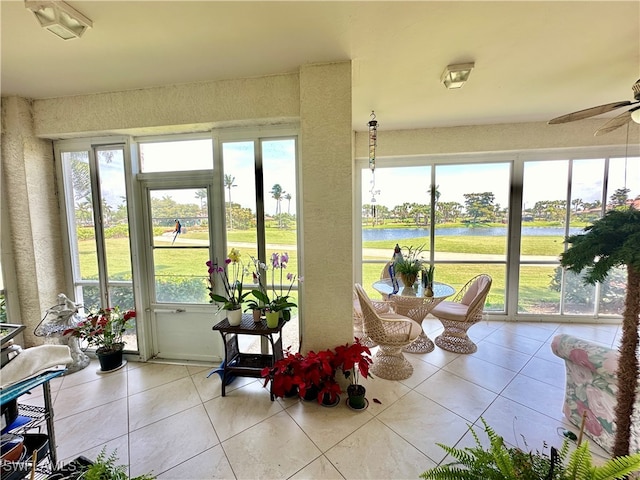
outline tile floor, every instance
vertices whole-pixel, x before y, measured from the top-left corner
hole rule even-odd
[[[351,411],[344,403],[330,409],[314,403],[288,399],[272,402],[259,380],[238,378],[227,388],[227,397],[221,397],[219,375],[206,376],[211,367],[129,362],[122,370],[106,375],[99,375],[95,364],[71,375],[52,381],[59,461],[68,461],[80,455],[93,459],[105,445],[108,453],[117,448],[118,464],[129,464],[131,477],[152,471],[160,479],[417,479],[421,472],[442,462],[446,455],[434,442],[463,446],[474,443],[467,425],[480,423],[480,415],[509,443],[536,449],[563,443],[559,431],[571,427],[561,414],[564,390],[564,363],[550,351],[550,343],[555,333],[566,332],[611,346],[619,340],[619,328],[614,325],[595,325],[483,322],[472,327],[469,333],[479,347],[474,355],[458,355],[437,348],[429,354],[406,354],[415,370],[408,380],[397,382],[375,378],[366,380],[369,408],[360,412]],[[442,330],[439,321],[427,318],[422,325],[432,339]],[[29,403],[41,402],[35,391]],[[594,447],[595,454],[606,455]]]

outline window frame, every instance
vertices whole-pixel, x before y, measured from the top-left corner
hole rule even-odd
[[[459,154],[427,154],[421,155],[376,157],[377,167],[431,166],[433,186],[436,166],[441,165],[512,162],[509,207],[509,224],[506,263],[505,312],[484,311],[486,315],[494,320],[521,321],[533,321],[596,322],[616,323],[620,320],[620,315],[601,314],[596,310],[593,316],[561,313],[552,315],[518,312],[519,270],[521,264],[521,238],[523,195],[524,163],[528,161],[543,161],[566,160],[572,160],[606,159],[606,165],[612,158],[635,158],[640,156],[640,148],[626,145],[616,145],[600,147],[583,147],[556,149],[527,150],[507,152],[482,152]],[[354,160],[354,278],[356,282],[362,282],[362,265],[368,263],[378,263],[382,266],[384,262],[363,260],[362,229],[362,192],[366,187],[368,180],[368,158],[359,157]],[[438,264],[467,263],[455,261],[438,261]],[[497,262],[477,260],[474,264],[491,264]],[[566,201],[570,202],[570,185],[567,185],[567,194]],[[608,180],[606,172],[603,178],[606,187]],[[595,296],[600,302],[599,287]],[[572,183],[570,174],[567,183]],[[430,251],[432,261],[434,252]],[[560,265],[557,260],[553,265]]]

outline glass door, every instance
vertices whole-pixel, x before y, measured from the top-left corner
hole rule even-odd
[[[152,346],[152,356],[157,358],[214,361],[221,357],[221,342],[211,329],[212,324],[216,323],[212,307],[209,303],[207,262],[211,254],[210,214],[212,179],[208,181],[201,178],[212,178],[210,174],[198,179],[175,176],[169,181],[165,178],[145,181],[145,210],[146,214],[148,279],[146,296],[150,299]]]

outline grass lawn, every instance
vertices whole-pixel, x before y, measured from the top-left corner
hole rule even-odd
[[[452,285],[457,291],[467,280],[480,273],[487,273],[493,277],[493,285],[487,301],[487,310],[501,310],[505,309],[505,280],[506,274],[504,265],[475,264],[470,263],[459,265],[441,265],[436,268],[436,280]],[[155,249],[156,276],[205,277],[207,272],[208,249],[179,248],[177,243],[173,249]],[[529,311],[539,304],[558,304],[559,294],[548,289],[554,266],[525,266],[521,268],[519,311]],[[436,251],[471,254],[506,255],[507,237],[471,236],[438,236],[435,243]],[[128,242],[126,238],[106,239],[109,274],[112,279],[130,279],[130,264]],[[522,254],[556,256],[563,250],[563,236],[528,236],[522,238]],[[285,274],[297,272],[298,263],[296,246],[296,232],[291,230],[267,229],[267,243],[293,246],[288,251],[290,259]],[[91,239],[79,241],[81,271],[84,279],[97,278],[97,266],[95,260],[95,242]],[[363,267],[363,285],[373,299],[379,296],[370,285],[380,277],[382,265],[365,263]],[[232,231],[227,234],[229,243],[255,243],[255,231]],[[364,248],[388,250],[390,258],[396,242],[392,240],[363,242]],[[252,271],[250,256],[257,256],[257,249],[239,246],[245,265]],[[207,240],[207,233],[192,230],[181,236],[181,240]],[[417,246],[428,242],[426,236],[401,240],[400,244]],[[271,272],[267,272],[268,284],[272,283]],[[245,277],[245,284],[251,282],[250,277]],[[276,284],[280,283],[279,275],[274,279]],[[267,249],[268,256],[276,250]],[[287,279],[283,277],[283,284],[288,285]]]

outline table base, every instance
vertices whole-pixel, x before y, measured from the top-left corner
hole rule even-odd
[[[433,342],[423,331],[413,343],[403,349],[403,352],[410,353],[428,353],[433,351],[435,347]]]

